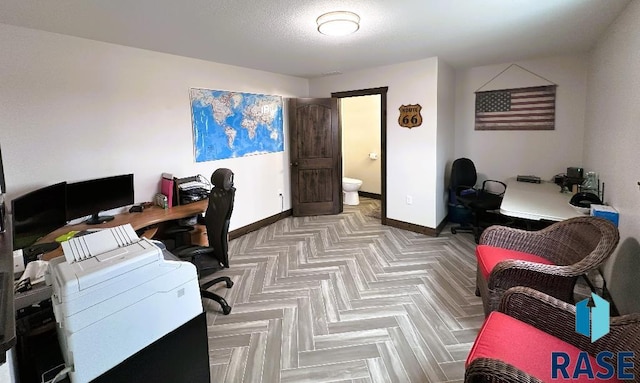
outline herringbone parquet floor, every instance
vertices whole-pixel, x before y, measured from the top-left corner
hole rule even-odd
[[[230,268],[219,272],[214,276],[229,275],[236,285],[227,290],[222,283],[210,289],[224,296],[233,308],[230,315],[224,316],[215,302],[207,302],[211,382],[444,382],[461,381],[464,373],[463,363],[484,318],[480,299],[475,296],[475,262],[473,237],[468,234],[451,235],[447,230],[436,238],[381,225],[372,213],[379,205],[379,201],[362,198],[360,206],[345,206],[344,213],[336,216],[290,217],[230,242]]]

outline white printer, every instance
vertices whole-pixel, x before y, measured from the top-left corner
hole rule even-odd
[[[161,248],[145,238],[139,238],[129,224],[74,238],[62,243],[65,257],[59,257],[51,261],[45,279],[53,288],[52,300],[60,344],[70,378],[73,383],[89,382],[165,335],[202,313],[203,309],[199,291],[196,268],[192,263],[175,260],[165,260]]]

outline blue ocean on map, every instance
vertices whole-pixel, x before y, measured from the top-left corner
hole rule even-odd
[[[284,151],[283,132],[282,98],[278,96],[263,95],[233,92],[198,89],[191,89],[191,103],[195,156],[196,162],[200,162],[276,152]],[[253,138],[243,123],[255,127]]]

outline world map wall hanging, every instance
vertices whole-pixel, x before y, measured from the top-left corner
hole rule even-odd
[[[283,106],[282,97],[278,96],[192,88],[190,94],[194,143],[194,153],[196,162],[202,162],[229,158],[233,158],[277,152],[282,152],[284,148],[283,129]]]

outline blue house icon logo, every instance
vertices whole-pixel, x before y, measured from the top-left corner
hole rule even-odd
[[[576,305],[576,324],[575,326],[576,332],[591,338],[591,342],[594,342],[603,336],[609,333],[610,329],[609,324],[610,303],[592,292],[591,297],[578,302]]]
[[[551,353],[551,379],[559,378],[576,380],[582,378],[588,380],[608,381],[615,377],[619,380],[629,380],[638,381],[635,377],[633,370],[634,366],[634,351],[620,351],[614,352],[606,350],[602,350],[595,355],[595,361],[590,360],[591,356],[587,351],[581,351],[576,355],[571,355],[564,351],[555,351]],[[590,298],[584,299],[576,304],[576,319],[575,328],[576,332],[590,338],[592,343],[610,332],[609,315],[610,303],[597,295],[592,293]]]

